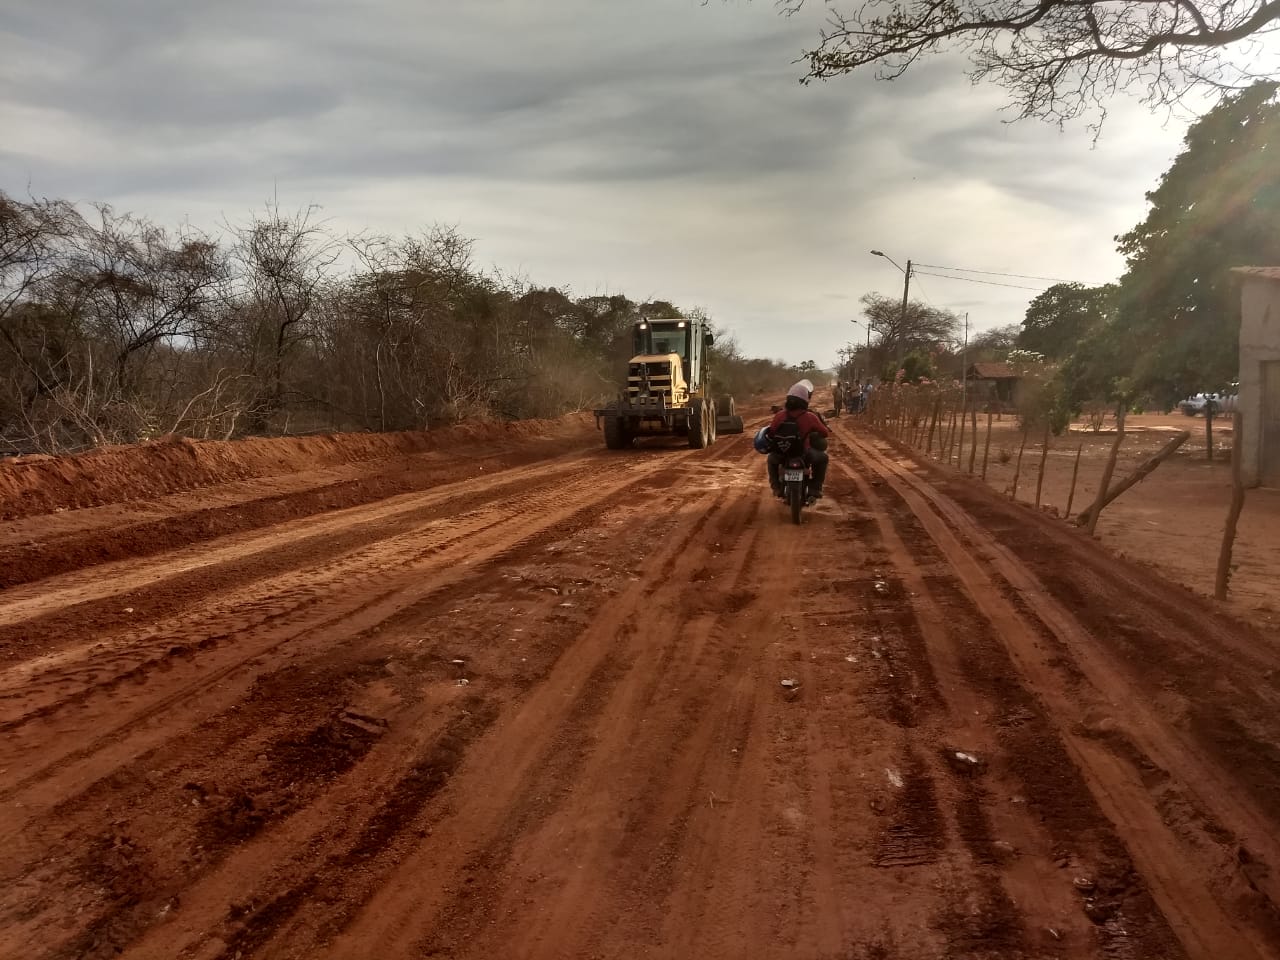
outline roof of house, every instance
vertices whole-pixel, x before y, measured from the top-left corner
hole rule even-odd
[[[969,369],[968,378],[993,380],[1006,379],[1017,379],[1020,375],[1007,364],[995,362],[979,362],[971,365]]]
[[[1280,266],[1267,267],[1253,266],[1243,266],[1231,268],[1231,272],[1248,276],[1280,281]]]

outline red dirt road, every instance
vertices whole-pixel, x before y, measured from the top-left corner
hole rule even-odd
[[[669,448],[609,454],[594,434],[525,441],[483,459],[409,458],[370,474],[245,480],[188,497],[30,516],[0,530],[0,958],[789,958],[893,960],[932,958],[1280,958],[1280,654],[1265,638],[1064,527],[977,485],[926,471],[844,421],[838,425],[827,497],[797,529],[768,496],[749,436],[722,439],[706,452]]]

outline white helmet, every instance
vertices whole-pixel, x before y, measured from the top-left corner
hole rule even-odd
[[[796,397],[807,402],[809,401],[814,391],[814,386],[810,380],[802,379],[793,385],[789,390],[787,395],[790,397]]]

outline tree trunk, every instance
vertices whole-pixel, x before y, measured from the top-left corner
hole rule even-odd
[[[1108,490],[1100,506],[1096,503],[1082,514],[1077,523],[1089,522],[1095,507],[1100,510],[1147,476],[1162,462],[1172,455],[1190,436],[1189,432],[1185,431],[1173,438],[1156,454],[1143,463],[1122,481]]]
[[[1083,442],[1081,442],[1078,447],[1074,465],[1070,490],[1068,499],[1065,511],[1063,515],[1064,519],[1069,519],[1074,499],[1079,470],[1080,463],[1083,447]]]
[[[1117,408],[1116,423],[1116,437],[1111,449],[1094,503],[1077,520],[1078,525],[1087,525],[1089,535],[1094,536],[1098,517],[1105,504],[1108,490],[1125,432],[1126,408],[1122,405]]]
[[[993,412],[989,405],[987,412],[987,425],[981,474],[982,480],[986,480],[987,475],[992,428]]]
[[[1015,471],[1012,483],[1011,498],[1016,500],[1022,462],[1025,448],[1028,437],[1028,428],[1024,425],[1019,449],[1015,466]]]
[[[1243,508],[1245,497],[1245,488],[1243,483],[1241,463],[1242,414],[1237,409],[1233,419],[1233,435],[1231,459],[1232,475],[1232,496],[1222,541],[1215,579],[1215,599],[1225,600],[1228,592],[1234,541],[1239,517]]]
[[[1206,443],[1207,459],[1212,462],[1214,458],[1213,433],[1214,408],[1212,401],[1206,402],[1205,413]]]
[[[942,401],[940,396],[934,401],[925,451],[926,456],[931,456],[932,452],[933,441],[936,430]]]
[[[977,447],[977,431],[978,427],[977,410],[976,400],[970,407],[971,421],[971,437],[970,452],[967,472],[971,476],[973,475],[975,466]]]
[[[1046,423],[1043,439],[1042,452],[1038,472],[1035,500],[1035,505],[1038,509],[1041,505],[1042,491],[1051,433],[1049,424]]]

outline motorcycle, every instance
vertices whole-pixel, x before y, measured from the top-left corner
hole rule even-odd
[[[780,468],[783,485],[783,499],[789,506],[793,523],[800,524],[802,508],[811,505],[816,501],[809,492],[812,479],[812,470],[801,455],[785,456]]]
[[[777,454],[780,459],[779,474],[783,492],[782,498],[789,507],[794,524],[800,524],[802,511],[805,506],[810,506],[816,501],[811,493],[812,469],[804,457],[803,439],[799,435],[782,432],[769,435],[766,428],[761,428],[755,439],[756,449],[762,453]]]

